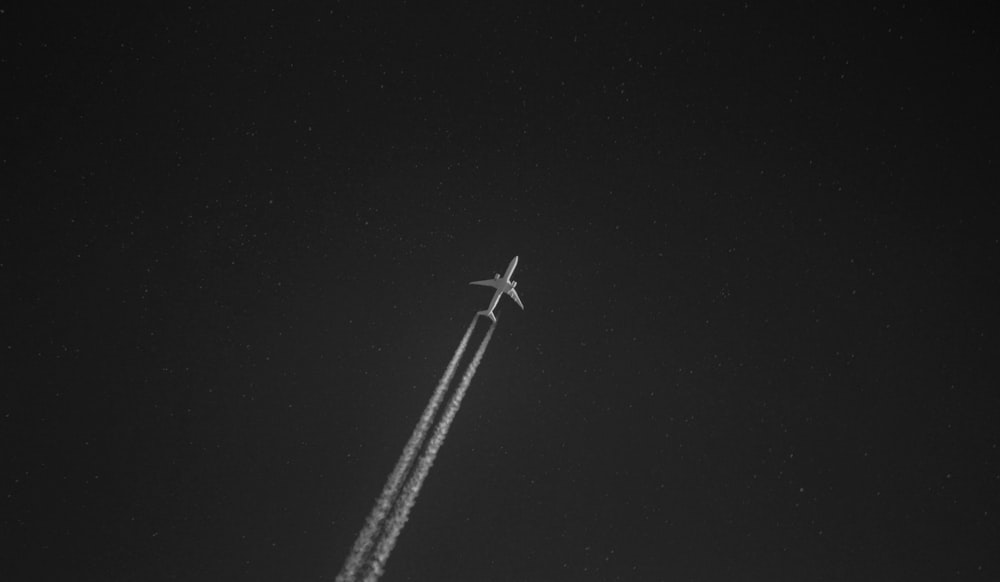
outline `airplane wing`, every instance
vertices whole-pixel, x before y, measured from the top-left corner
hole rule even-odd
[[[496,279],[491,279],[489,280],[485,280],[470,282],[469,285],[479,285],[483,286],[496,287]]]
[[[515,289],[510,289],[508,292],[509,295],[523,311],[524,307]]]

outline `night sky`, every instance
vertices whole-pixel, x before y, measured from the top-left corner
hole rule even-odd
[[[463,2],[435,9],[404,3],[239,4],[100,8],[11,5],[0,8],[0,67],[5,78],[0,186],[0,283],[5,385],[0,398],[2,580],[333,581],[473,314],[487,305],[491,291],[467,282],[491,277],[520,255],[515,278],[525,310],[502,298],[493,339],[383,577],[383,581],[1000,580],[1000,240],[997,168],[999,46],[994,19],[965,9],[888,4],[796,3],[796,8],[701,2],[674,9]],[[488,328],[480,319],[473,348]]]

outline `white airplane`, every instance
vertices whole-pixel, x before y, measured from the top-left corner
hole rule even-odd
[[[492,287],[496,289],[487,310],[476,312],[480,315],[488,317],[495,323],[497,319],[493,313],[502,293],[507,293],[523,311],[524,307],[515,289],[517,283],[510,280],[511,276],[518,262],[518,258],[516,255],[510,263],[502,279],[500,274],[495,274],[494,278],[490,280],[476,281],[469,283],[472,285],[479,285]]]

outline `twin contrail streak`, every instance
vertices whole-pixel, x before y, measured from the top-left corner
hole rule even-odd
[[[487,347],[495,328],[495,323],[491,325],[464,374],[461,382],[441,418],[426,448],[397,503],[376,550],[371,565],[371,570],[365,578],[366,582],[376,582],[383,572],[385,564],[406,522],[426,477],[444,440]]]
[[[381,527],[399,492],[403,479],[413,464],[415,455],[422,445],[432,422],[451,381],[458,363],[465,350],[478,318],[474,316],[422,415],[373,508],[348,557],[342,570],[336,579],[337,582],[347,582],[354,579],[364,559],[370,551],[376,536]],[[473,366],[477,364],[489,335],[477,353]],[[464,376],[470,377],[468,370]],[[468,384],[463,377],[463,385]]]

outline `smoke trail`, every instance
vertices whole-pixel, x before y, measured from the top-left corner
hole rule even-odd
[[[463,376],[462,380],[438,424],[435,431],[397,503],[384,534],[374,554],[370,571],[365,582],[376,582],[383,572],[385,564],[406,522],[424,481],[434,461],[438,451],[443,444],[451,423],[456,415],[468,388],[482,358],[496,326],[495,321],[489,329]]]
[[[478,318],[474,316],[432,396],[393,470],[354,545],[336,582],[346,582],[353,580],[365,556],[371,549],[375,536],[400,490],[401,482],[413,463],[415,455],[422,445],[429,427],[453,377],[458,363],[465,350]]]

